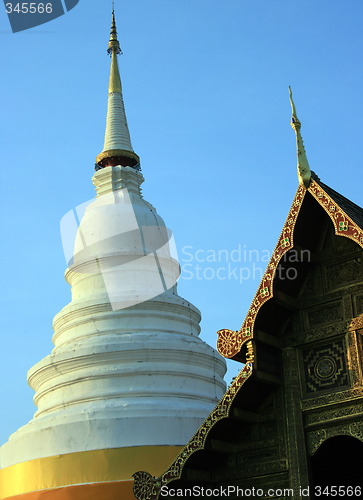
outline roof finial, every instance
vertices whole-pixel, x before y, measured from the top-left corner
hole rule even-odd
[[[111,66],[109,84],[108,109],[107,113],[104,149],[96,158],[96,169],[115,165],[130,166],[139,169],[139,157],[134,152],[131,143],[126,117],[122,93],[122,88],[117,57],[121,52],[120,45],[117,36],[116,22],[113,2],[112,19],[110,35],[107,52],[111,55]]]
[[[108,45],[108,51],[107,49],[108,54],[110,54],[114,51],[117,55],[118,54],[122,53],[119,42],[117,38],[117,33],[115,17],[114,8],[114,4],[113,2],[112,17],[112,21],[110,35],[110,39]]]
[[[292,96],[292,91],[290,85],[289,87],[290,101],[292,110],[291,127],[295,130],[297,146],[298,165],[297,166],[299,182],[307,188],[309,187],[311,179],[311,173],[304,146],[301,134],[300,135],[301,123],[297,117],[295,105]]]

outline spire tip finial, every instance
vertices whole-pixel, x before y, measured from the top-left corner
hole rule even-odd
[[[292,90],[290,85],[289,88],[289,95],[292,112],[291,123],[292,128],[296,131],[296,130],[301,128],[301,124],[297,117],[295,105],[293,99]]]
[[[309,187],[311,180],[311,173],[305,150],[303,143],[302,137],[300,131],[301,127],[301,123],[297,117],[296,110],[292,95],[292,90],[289,85],[289,90],[290,102],[292,110],[291,125],[295,132],[296,136],[297,151],[298,163],[297,167],[298,173],[298,177],[300,184],[302,184],[307,188]]]
[[[112,3],[112,19],[110,35],[110,39],[108,44],[108,48],[107,50],[108,54],[112,54],[114,50],[116,54],[120,54],[122,53],[119,42],[117,36],[117,32],[115,16],[114,9],[114,0]]]

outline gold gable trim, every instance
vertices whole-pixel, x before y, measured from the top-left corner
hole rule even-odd
[[[134,480],[133,492],[137,500],[158,500],[161,488],[171,482],[180,478],[185,464],[192,454],[199,450],[202,450],[204,446],[209,433],[215,424],[222,419],[228,417],[234,399],[241,387],[252,374],[252,363],[247,363],[235,378],[225,394],[213,410],[179,454],[167,470],[160,476],[156,478],[144,471],[140,471],[133,474]]]
[[[324,209],[332,221],[334,225],[336,235],[346,237],[355,241],[363,249],[363,231],[345,212],[325,191],[316,181],[312,181],[308,190],[317,201]]]
[[[244,344],[248,342],[253,338],[254,330],[254,325],[258,312],[263,304],[273,297],[273,282],[275,274],[282,257],[293,247],[293,234],[297,218],[305,196],[307,191],[303,185],[300,185],[297,191],[277,244],[271,258],[245,319],[239,331],[233,331],[226,329],[222,329],[217,332],[218,336],[217,347],[219,353],[223,356],[230,359],[237,356]]]

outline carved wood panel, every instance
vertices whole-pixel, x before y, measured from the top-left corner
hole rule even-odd
[[[319,392],[324,391],[334,391],[341,390],[349,386],[349,378],[346,359],[346,347],[343,339],[339,339],[324,345],[313,347],[302,351],[304,375],[304,391],[306,396],[314,395]]]

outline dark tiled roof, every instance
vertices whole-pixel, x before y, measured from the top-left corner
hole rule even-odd
[[[363,209],[345,197],[322,182],[320,180],[314,173],[312,177],[326,192],[344,211],[362,230],[363,228]]]

